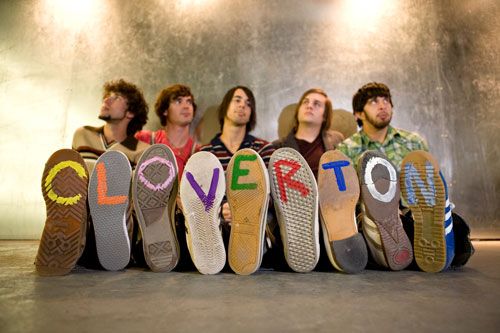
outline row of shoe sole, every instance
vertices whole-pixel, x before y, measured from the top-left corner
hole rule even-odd
[[[352,274],[365,268],[368,256],[364,239],[357,231],[354,211],[360,192],[357,174],[348,158],[338,151],[327,152],[321,157],[318,183],[301,155],[293,149],[283,148],[276,151],[271,158],[268,171],[259,155],[253,150],[245,149],[236,153],[231,160],[225,177],[218,159],[210,153],[198,152],[189,159],[182,177],[179,193],[185,217],[187,242],[190,254],[197,269],[203,274],[215,274],[224,268],[226,255],[219,224],[220,205],[226,193],[232,214],[231,230],[228,251],[228,263],[236,273],[245,275],[255,272],[261,265],[265,237],[264,232],[270,191],[274,201],[287,262],[294,271],[307,272],[313,270],[319,258],[318,209],[328,256],[335,268]],[[70,272],[83,250],[86,230],[86,195],[94,226],[98,256],[101,264],[106,270],[121,270],[129,263],[130,245],[126,224],[130,184],[132,179],[131,197],[142,234],[145,261],[153,271],[171,271],[179,260],[179,247],[172,216],[177,195],[177,166],[172,152],[165,145],[153,145],[141,156],[133,175],[128,161],[124,154],[114,151],[107,152],[100,157],[87,185],[88,174],[83,159],[73,150],[59,150],[47,162],[42,181],[42,188],[47,208],[47,218],[36,260],[37,271],[42,275],[61,275]],[[402,228],[397,211],[399,196],[399,182],[387,159],[373,152],[365,158],[370,163],[360,163],[361,190],[365,211],[364,227],[370,223],[373,231],[367,242],[377,262],[393,270],[404,269],[412,259],[412,248]],[[426,227],[442,216],[437,213],[430,216],[426,207],[416,211],[416,225],[415,250],[417,262],[425,271],[439,271],[445,267],[436,261],[442,260],[443,242],[439,243],[442,223],[438,226]],[[430,194],[417,198],[409,180],[404,183],[416,208],[432,196],[440,202],[441,195]],[[418,176],[419,164],[411,162],[418,174],[407,172],[410,178]]]

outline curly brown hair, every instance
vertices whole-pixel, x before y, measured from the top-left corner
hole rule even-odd
[[[122,79],[119,79],[106,82],[103,87],[103,99],[112,92],[119,94],[126,98],[128,107],[127,111],[131,112],[134,116],[128,125],[127,130],[127,136],[134,135],[137,131],[141,130],[148,120],[148,114],[149,108],[146,102],[142,91],[135,85]]]
[[[197,106],[195,102],[194,97],[189,87],[181,84],[175,84],[170,86],[163,89],[159,94],[156,101],[155,106],[155,112],[158,116],[160,120],[161,125],[165,127],[167,120],[167,116],[163,113],[169,109],[170,103],[179,97],[191,97],[192,101],[193,109],[193,117],[196,112]]]
[[[374,82],[371,82],[364,85],[357,91],[353,97],[352,103],[353,107],[353,114],[363,112],[365,106],[368,101],[373,98],[379,97],[383,97],[387,98],[393,107],[393,104],[391,95],[390,90],[386,84]],[[362,127],[362,121],[357,117],[357,123],[359,127]]]
[[[323,118],[323,122],[321,127],[321,131],[327,130],[330,128],[332,119],[333,111],[333,106],[331,101],[325,91],[319,88],[311,88],[305,92],[300,99],[295,110],[294,118],[293,131],[296,132],[298,128],[298,113],[299,109],[303,102],[303,101],[309,94],[314,93],[320,94],[326,98],[325,104],[325,108]]]

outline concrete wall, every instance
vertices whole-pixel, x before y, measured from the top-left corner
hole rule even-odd
[[[181,82],[191,86],[199,104],[198,119],[208,107],[216,105],[231,86],[241,84],[251,86],[257,98],[258,124],[254,134],[270,140],[277,138],[277,120],[282,108],[297,101],[304,90],[317,86],[324,88],[332,97],[335,108],[351,109],[351,96],[362,84],[375,80],[387,83],[393,92],[395,107],[394,125],[419,132],[428,140],[432,153],[436,155],[451,186],[451,196],[458,210],[471,223],[474,237],[500,237],[500,225],[497,211],[500,187],[499,128],[500,72],[498,39],[500,6],[496,0],[399,1],[395,0],[280,0],[156,0],[134,1],[104,0],[70,1],[58,0],[4,1],[0,6],[0,238],[39,238],[44,224],[44,205],[40,189],[41,175],[45,161],[54,150],[70,145],[73,131],[82,124],[99,125],[96,115],[100,104],[102,83],[110,79],[123,77],[141,86],[151,107],[159,90],[167,84]],[[152,113],[147,128],[157,128],[160,124]]]

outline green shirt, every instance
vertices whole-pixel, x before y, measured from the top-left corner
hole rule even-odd
[[[349,157],[353,162],[356,165],[361,154],[368,150],[377,150],[385,154],[390,161],[394,164],[398,172],[400,171],[401,163],[404,157],[410,152],[416,150],[423,150],[428,151],[428,146],[424,139],[418,134],[389,126],[386,138],[383,143],[372,141],[363,130],[356,133],[342,142],[337,148]]]

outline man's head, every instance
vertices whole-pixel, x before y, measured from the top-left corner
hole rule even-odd
[[[237,86],[230,89],[225,95],[218,109],[218,117],[221,130],[222,130],[225,122],[227,121],[231,122],[233,126],[245,126],[247,134],[255,127],[256,121],[256,109],[254,96],[251,90],[244,86]]]
[[[332,103],[324,90],[317,88],[313,88],[306,91],[301,97],[295,110],[293,131],[296,132],[300,124],[321,126],[321,131],[330,128],[333,111]]]
[[[103,87],[103,101],[99,115],[99,118],[109,123],[127,122],[127,136],[131,136],[143,128],[147,121],[149,109],[142,92],[137,86],[122,79],[106,82]]]
[[[162,126],[164,126],[168,123],[184,126],[190,125],[193,120],[197,106],[195,102],[194,97],[189,87],[181,84],[175,84],[162,90],[158,96],[155,105],[155,111],[159,118]]]
[[[359,126],[362,127],[364,122],[368,123],[376,129],[381,129],[388,126],[392,118],[392,107],[393,107],[390,90],[385,84],[373,82],[364,85],[359,89],[353,97],[353,112]]]

